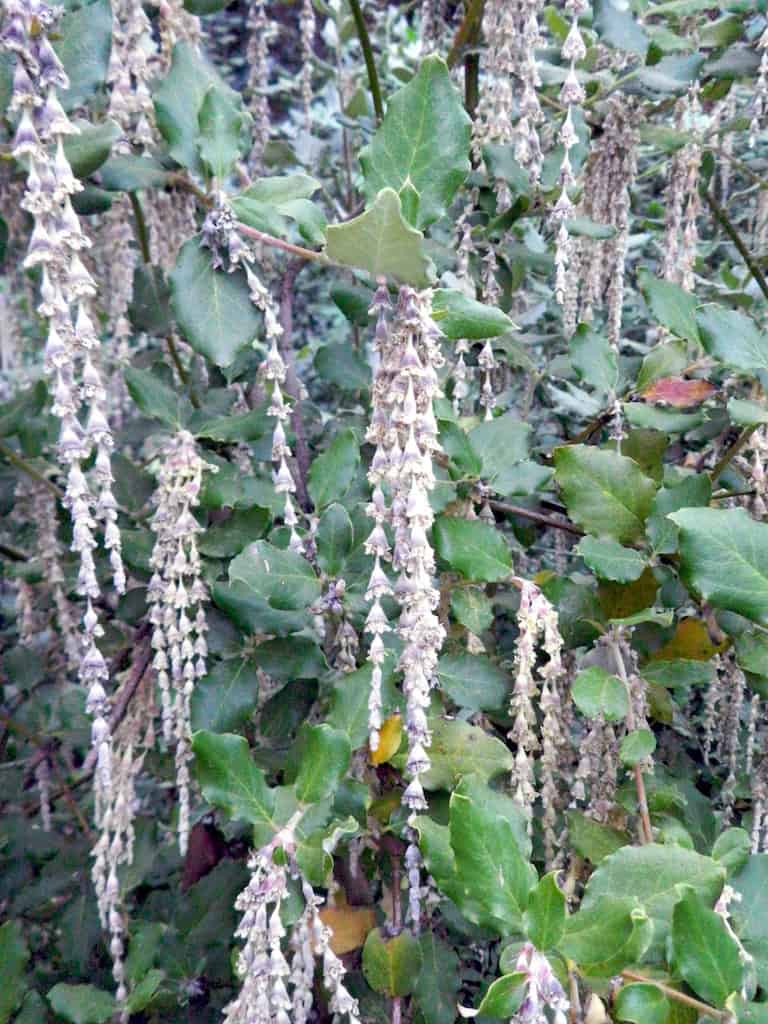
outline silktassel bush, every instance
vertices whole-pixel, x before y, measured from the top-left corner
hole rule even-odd
[[[0,616],[0,1022],[306,1024],[449,1024],[464,1019],[541,1024],[768,1022],[768,352],[768,12],[753,0],[576,0],[258,1],[4,0],[1,18]]]

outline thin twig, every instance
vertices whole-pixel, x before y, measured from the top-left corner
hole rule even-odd
[[[64,497],[63,493],[59,487],[6,445],[0,441],[0,454],[9,462],[17,468],[46,487],[58,500]]]
[[[569,522],[517,505],[490,499],[489,504],[491,508],[497,511],[522,517],[546,526],[564,531],[580,537],[585,535],[583,531]]]
[[[739,233],[723,208],[709,190],[704,190],[702,193],[714,216],[729,236],[766,299],[768,299],[768,282],[759,266],[753,258]]]
[[[286,392],[293,400],[291,412],[291,424],[295,437],[295,449],[297,472],[296,486],[299,503],[307,511],[310,505],[307,483],[310,463],[310,454],[302,414],[299,383],[295,362],[293,347],[293,290],[296,277],[304,265],[299,260],[286,267],[281,284],[280,317],[282,332],[280,339],[280,350],[286,364]]]
[[[182,384],[188,393],[191,403],[195,409],[201,409],[201,403],[194,386],[187,371],[184,367],[177,347],[173,336],[169,334],[166,338],[167,347]]]
[[[729,446],[720,458],[712,470],[709,475],[712,482],[716,483],[722,473],[734,457],[745,447],[757,426],[753,425],[744,428],[733,443]]]
[[[470,0],[465,16],[457,31],[446,60],[449,67],[454,66],[461,58],[466,48],[477,41],[482,23],[483,11],[486,0]]]
[[[10,545],[0,542],[0,555],[15,561],[20,562],[29,561],[29,555],[18,549]]]
[[[607,641],[613,655],[618,673],[627,693],[628,705],[626,720],[629,731],[634,731],[636,726],[632,701],[632,694],[620,642],[621,634],[619,627],[614,627],[611,633],[607,635]],[[636,786],[641,825],[641,837],[644,844],[653,843],[653,835],[641,765],[637,763],[633,768]]]
[[[679,991],[664,983],[631,970],[622,970],[621,976],[629,981],[649,984],[656,987],[672,1000],[697,1010],[699,1014],[705,1015],[724,1022],[732,1021],[733,1017],[728,1011],[717,1009],[693,997]]]
[[[302,259],[329,264],[330,262],[324,253],[307,249],[263,232],[238,221],[236,225],[238,231],[245,235],[266,245],[280,249]]]
[[[151,264],[151,256],[148,229],[141,204],[135,192],[129,192],[129,198],[134,216],[135,232],[136,238],[142,255],[142,259],[145,264]]]
[[[370,91],[377,122],[381,122],[384,117],[384,105],[370,37],[359,0],[349,0],[350,6],[361,46],[366,66]]]

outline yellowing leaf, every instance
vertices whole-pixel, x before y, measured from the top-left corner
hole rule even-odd
[[[352,907],[347,905],[339,907],[327,907],[320,910],[319,915],[324,924],[331,930],[330,946],[333,952],[338,956],[348,953],[362,946],[368,933],[375,926],[375,913],[372,908],[358,907]]]
[[[710,638],[706,624],[701,620],[693,618],[686,618],[679,622],[672,638],[663,646],[651,655],[651,660],[670,660],[679,658],[700,661],[707,661],[715,654],[724,649],[728,644],[715,645]]]
[[[402,734],[402,717],[398,714],[394,714],[385,720],[379,734],[379,742],[376,750],[370,752],[370,764],[379,765],[388,761],[399,750]]]

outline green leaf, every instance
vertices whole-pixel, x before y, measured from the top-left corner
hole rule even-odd
[[[128,366],[123,372],[127,390],[141,412],[150,417],[156,419],[175,430],[179,429],[186,421],[187,415],[191,408],[188,401],[184,396],[161,381],[156,373]]]
[[[328,575],[335,576],[341,572],[345,559],[352,549],[353,539],[353,527],[348,513],[341,504],[335,503],[327,507],[321,517],[316,531],[317,557],[319,567]]]
[[[325,243],[326,220],[321,208],[311,201],[310,197],[321,187],[317,180],[301,173],[259,179],[231,201],[237,218],[256,229],[283,236],[287,230],[286,219],[295,221],[302,236],[313,245]]]
[[[368,739],[368,698],[371,686],[372,666],[369,662],[352,672],[340,674],[333,690],[330,709],[327,720],[329,725],[342,730],[348,735],[353,748],[360,748]],[[401,694],[394,685],[394,654],[388,650],[385,655],[382,684],[382,718],[390,716],[402,699]]]
[[[326,724],[307,726],[302,730],[302,745],[301,760],[295,785],[297,798],[303,803],[316,803],[332,795],[349,765],[351,754],[351,745],[349,739],[345,733]]]
[[[622,739],[619,750],[619,756],[622,763],[628,766],[632,767],[651,755],[656,748],[656,740],[653,732],[647,729],[641,729],[630,732]]]
[[[222,809],[230,818],[242,820],[254,825],[271,826],[275,803],[275,794],[266,784],[264,772],[254,764],[246,738],[230,734],[216,734],[202,730],[194,734],[192,744],[194,756],[194,773],[205,799],[210,803]]]
[[[644,402],[624,402],[622,406],[625,416],[632,427],[661,431],[665,433],[684,433],[697,427],[704,423],[706,419],[706,413],[702,410],[690,413],[682,412],[650,405]]]
[[[58,983],[47,994],[47,998],[54,1012],[73,1024],[103,1024],[110,1019],[115,1012],[116,1006],[115,999],[110,993],[87,984],[73,985]]]
[[[154,89],[153,96],[158,130],[168,144],[169,154],[179,163],[191,170],[200,171],[200,161],[198,153],[200,130],[198,118],[205,98],[212,86],[226,93],[227,88],[212,67],[203,57],[197,47],[185,42],[177,42],[173,49],[172,60],[169,72]]]
[[[36,417],[41,411],[45,403],[47,395],[47,390],[44,381],[38,381],[8,401],[0,404],[0,437],[10,436],[19,432],[30,418]]]
[[[366,271],[375,277],[385,276],[422,289],[429,284],[431,264],[423,249],[424,235],[409,225],[403,217],[399,196],[392,189],[386,188],[379,192],[372,206],[362,214],[342,224],[329,226],[326,233],[327,243],[325,254],[331,261]]]
[[[338,343],[322,346],[316,353],[314,359],[314,366],[320,376],[331,383],[347,391],[357,391],[366,389],[371,384],[371,369],[364,359],[347,344]]]
[[[241,727],[255,710],[259,692],[259,678],[254,666],[244,659],[233,659],[215,664],[204,678],[196,682],[191,702],[191,722],[194,731],[207,730],[214,733],[231,732]]]
[[[482,460],[482,476],[492,484],[497,493],[504,495],[511,494],[519,465],[529,457],[529,447],[530,425],[520,421],[514,414],[510,413],[478,425],[470,433],[470,443]]]
[[[171,331],[170,288],[162,268],[153,265],[139,264],[134,271],[132,299],[128,311],[132,326],[138,331],[163,336]]]
[[[598,666],[592,666],[578,673],[571,687],[571,695],[574,702],[581,712],[591,718],[602,716],[608,721],[619,721],[624,719],[629,709],[629,704],[626,688],[620,679]]]
[[[242,154],[241,134],[245,120],[240,97],[231,90],[217,84],[209,87],[199,108],[198,121],[199,132],[197,145],[200,157],[211,174],[222,183]]]
[[[644,523],[649,513],[656,488],[655,482],[645,475],[635,461],[616,452],[585,445],[560,446],[554,451],[555,475],[571,519],[590,533],[608,536],[622,543],[630,543],[642,537]]]
[[[293,611],[306,608],[320,596],[321,586],[309,562],[301,556],[289,550],[277,548],[265,541],[256,541],[230,563],[229,577],[232,582],[240,581],[260,596],[273,608],[284,611]]]
[[[667,660],[655,660],[647,663],[641,670],[641,676],[650,683],[672,688],[687,689],[691,687],[701,688],[710,684],[714,674],[714,668],[712,663],[682,658]]]
[[[433,54],[423,60],[417,74],[389,99],[384,120],[368,146],[360,154],[368,197],[372,196],[388,187],[400,194],[408,221],[422,229],[446,213],[450,202],[470,171],[469,154],[471,123],[443,59]]]
[[[697,302],[695,296],[675,283],[648,275],[642,275],[640,282],[653,314],[657,321],[678,337],[688,340],[696,344],[701,343],[696,318]]]
[[[531,892],[525,916],[525,934],[538,950],[543,951],[555,948],[563,935],[566,921],[566,903],[564,894],[557,884],[557,871],[545,875]]]
[[[170,276],[172,310],[178,326],[193,349],[220,367],[229,366],[244,347],[256,337],[262,322],[251,301],[244,274],[239,270],[230,274],[212,267],[210,250],[201,247],[197,236],[188,241],[181,247],[175,267]]]
[[[421,934],[418,939],[422,955],[422,966],[411,996],[426,1024],[454,1024],[456,1013],[456,1005],[460,984],[460,962],[456,952],[431,929]]]
[[[73,10],[66,11],[60,20],[54,47],[69,78],[69,88],[59,93],[59,99],[66,112],[84,105],[105,81],[110,56],[112,29],[112,14],[109,0],[96,0]]]
[[[482,462],[461,426],[450,420],[438,419],[439,432],[438,441],[449,460],[448,470],[452,479],[478,478],[482,467]]]
[[[594,7],[594,27],[604,41],[615,48],[644,55],[648,47],[648,39],[644,31],[632,15],[630,5],[622,0],[596,0]]]
[[[201,553],[210,557],[228,558],[237,555],[255,538],[264,534],[271,521],[270,510],[257,506],[247,509],[234,509],[229,518],[210,527],[203,533],[198,542],[198,548]]]
[[[406,929],[394,938],[385,938],[379,929],[373,929],[369,933],[363,948],[362,960],[363,972],[367,982],[373,990],[390,998],[406,996],[414,990],[422,964],[422,952],[418,939]]]
[[[649,983],[633,983],[624,985],[619,990],[614,1001],[614,1014],[617,1020],[634,1024],[669,1024],[670,1003],[663,991],[653,984]]]
[[[360,446],[355,432],[349,428],[341,431],[336,435],[326,451],[315,457],[310,468],[308,478],[308,490],[315,507],[319,509],[344,496],[354,479],[360,460]]]
[[[0,927],[0,1024],[7,1024],[13,1011],[17,1008],[25,988],[24,972],[29,955],[29,951],[24,940],[20,922],[16,920],[7,920]]]
[[[450,789],[461,776],[472,773],[487,781],[503,772],[512,770],[514,759],[507,747],[498,739],[485,733],[483,729],[458,719],[438,719],[430,722],[432,733],[432,743],[430,749],[431,769],[421,778],[426,789]]]
[[[629,836],[624,832],[598,822],[580,812],[571,810],[567,812],[567,817],[569,832],[569,837],[575,851],[596,866],[613,853],[630,842]]]
[[[268,675],[278,680],[303,679],[317,679],[327,671],[327,665],[318,643],[311,636],[294,636],[290,637],[277,637],[259,644],[253,650],[253,658],[257,665]]]
[[[159,988],[166,976],[164,971],[159,969],[151,969],[133,989],[130,993],[125,1006],[131,1014],[140,1012],[149,1006],[157,993]]]
[[[452,590],[450,600],[452,614],[457,621],[472,633],[479,634],[490,628],[493,621],[493,604],[480,587],[460,587]]]
[[[639,961],[648,948],[652,937],[653,925],[647,913],[634,897],[605,894],[597,904],[582,907],[577,913],[567,918],[564,934],[558,944],[558,951],[578,964],[580,971],[588,976],[609,977],[628,965]]]
[[[748,861],[751,848],[751,836],[742,828],[732,827],[725,830],[717,839],[712,849],[712,858],[724,866],[729,876],[741,870]]]
[[[742,987],[744,972],[737,943],[729,933],[722,917],[707,906],[694,889],[687,889],[674,907],[670,937],[670,948],[672,963],[685,981],[704,1000],[718,1007],[723,1007],[729,995]]]
[[[682,847],[648,844],[641,847],[625,846],[604,860],[592,875],[586,885],[582,906],[584,910],[598,909],[609,895],[620,893],[631,893],[636,905],[642,905],[653,922],[653,938],[652,947],[655,956],[662,953],[671,921],[673,908],[679,898],[682,885],[691,885],[706,901],[714,903],[721,891],[725,875],[724,869],[712,859]]]
[[[522,972],[515,972],[510,974],[506,974],[494,980],[484,994],[477,1010],[478,1015],[500,1019],[507,1019],[513,1016],[519,1009],[525,996],[527,975]]]
[[[654,499],[651,512],[647,524],[647,533],[657,553],[673,553],[677,551],[678,541],[678,529],[669,517],[670,513],[694,506],[707,506],[711,500],[712,484],[707,474],[691,474],[676,485],[661,488]]]
[[[768,410],[763,404],[753,401],[743,399],[731,398],[726,405],[729,417],[734,424],[741,426],[754,426],[768,424]]]
[[[500,309],[485,305],[457,290],[447,289],[435,289],[432,298],[432,319],[437,323],[445,337],[451,340],[463,338],[474,340],[481,340],[505,334],[515,328],[512,320]]]
[[[507,543],[502,534],[489,524],[481,520],[469,520],[456,517],[440,516],[433,526],[433,540],[436,554],[452,568],[469,579],[493,582],[509,577],[512,567],[511,557]]]
[[[762,624],[768,624],[768,524],[755,522],[745,510],[685,509],[669,515],[680,529],[681,574],[685,583],[715,607],[730,610]]]
[[[678,376],[690,363],[686,343],[680,340],[655,345],[644,358],[639,371],[636,384],[638,391],[642,392],[656,380],[663,377]]]
[[[732,902],[730,908],[733,925],[746,951],[753,957],[758,980],[763,989],[768,988],[768,916],[765,912],[765,894],[768,889],[768,854],[752,854],[745,865],[730,883],[741,897],[739,901]]]
[[[76,133],[65,136],[64,146],[65,155],[71,166],[74,174],[79,178],[86,178],[100,167],[109,157],[112,144],[121,134],[121,130],[115,121],[109,119],[96,124],[76,120],[74,124],[80,130]]]
[[[641,576],[645,568],[646,563],[641,553],[633,549],[623,547],[615,541],[607,539],[601,540],[591,536],[585,536],[575,549],[590,569],[602,578],[623,583],[635,581]]]
[[[599,334],[582,323],[569,341],[569,349],[571,362],[580,379],[587,384],[605,394],[612,394],[618,385],[618,369],[616,353],[605,335]]]
[[[509,690],[509,680],[507,674],[487,657],[466,653],[454,655],[443,655],[438,661],[437,674],[441,689],[459,706],[474,711],[498,711],[505,705]]]
[[[128,155],[112,156],[101,166],[99,175],[102,187],[110,191],[135,191],[147,188],[162,187],[167,183],[169,173],[158,161],[148,157]]]
[[[705,306],[697,312],[697,319],[702,342],[706,351],[727,366],[738,370],[751,371],[768,368],[768,335],[758,330],[753,320],[739,311],[725,309],[718,306]]]
[[[449,834],[455,865],[458,893],[448,893],[468,919],[505,935],[521,929],[531,889],[535,882],[535,869],[525,860],[516,840],[516,828],[510,820],[498,813],[498,802],[485,799],[491,792],[476,779],[464,779],[451,796]]]

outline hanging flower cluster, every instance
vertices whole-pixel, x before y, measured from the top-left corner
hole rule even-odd
[[[527,170],[532,182],[539,181],[542,164],[542,151],[538,128],[543,116],[537,90],[541,83],[535,53],[541,42],[538,18],[543,5],[539,0],[489,0],[485,7],[483,18],[483,30],[488,48],[488,70],[491,76],[486,99],[481,101],[476,124],[475,144],[478,155],[481,145],[487,142],[514,144],[515,160]],[[496,181],[497,205],[500,211],[510,207],[511,196],[507,182]],[[517,97],[515,93],[515,79],[519,84]],[[519,116],[514,122],[515,105]]]
[[[572,261],[568,279],[568,293],[565,297],[564,317],[566,333],[571,334],[575,328],[575,312],[577,297],[580,288],[580,320],[587,323],[593,321],[595,308],[605,299],[608,339],[614,346],[618,344],[621,332],[624,289],[625,260],[629,233],[630,191],[635,179],[638,135],[633,122],[633,111],[625,98],[612,98],[608,103],[602,133],[593,146],[585,172],[581,212],[596,223],[608,225],[614,229],[612,238],[596,240],[582,239],[579,247],[580,259]]]
[[[514,970],[525,975],[525,995],[522,1003],[512,1020],[516,1024],[549,1024],[550,1019],[556,1024],[567,1024],[570,1003],[547,958],[534,947],[530,942],[526,942],[519,953]],[[545,1011],[552,1011],[551,1018]]]
[[[693,84],[686,97],[678,101],[676,116],[676,128],[687,135],[690,141],[674,154],[670,162],[669,177],[665,197],[665,230],[662,260],[662,274],[665,279],[681,285],[686,291],[692,291],[694,286],[693,269],[698,243],[697,218],[700,206],[698,182],[702,151],[701,147],[695,136],[696,119],[701,110],[698,96],[699,84]]]
[[[246,94],[249,100],[249,108],[253,118],[252,139],[252,147],[248,159],[249,169],[256,175],[262,171],[264,152],[270,136],[271,120],[267,91],[269,76],[269,48],[274,28],[268,16],[265,0],[256,0],[250,7],[247,20],[248,30],[247,57],[249,68]]]
[[[226,1024],[306,1024],[312,1012],[315,963],[320,960],[324,985],[329,995],[329,1009],[332,1014],[345,1015],[352,1024],[359,1024],[357,1001],[350,994],[344,984],[345,967],[330,947],[331,931],[321,920],[319,910],[322,900],[302,875],[295,856],[294,820],[279,831],[271,842],[252,854],[249,863],[251,877],[246,887],[237,898],[235,906],[243,914],[235,935],[245,941],[238,958],[237,969],[242,981],[239,995],[223,1010]],[[288,934],[282,920],[281,911],[291,878],[300,883],[304,900],[304,910]]]
[[[445,632],[435,613],[440,595],[434,585],[434,556],[427,534],[434,518],[428,496],[435,483],[431,457],[439,448],[432,402],[438,392],[437,369],[444,362],[439,347],[440,332],[430,317],[430,295],[401,287],[393,322],[389,323],[390,303],[386,284],[379,284],[372,308],[378,319],[374,345],[380,360],[373,385],[371,422],[366,437],[376,447],[368,477],[374,488],[368,511],[376,523],[364,549],[376,557],[366,596],[372,603],[365,630],[373,635],[369,657],[374,667],[369,720],[371,747],[376,750],[381,722],[381,665],[384,655],[383,633],[390,630],[380,600],[385,594],[394,593],[402,608],[397,630],[405,645],[400,661],[407,704],[406,721],[409,743],[407,769],[411,779],[402,799],[411,810],[425,809],[426,803],[419,776],[430,768],[427,751],[430,741],[426,715],[431,684]],[[380,563],[391,559],[393,569],[400,574],[393,589]],[[383,523],[390,524],[395,539],[391,555]],[[391,498],[387,507],[385,487]]]
[[[525,810],[532,828],[533,806],[537,796],[534,772],[534,755],[541,748],[541,794],[544,811],[543,821],[547,863],[552,864],[561,845],[555,831],[557,810],[559,802],[559,780],[564,738],[562,698],[557,684],[563,674],[562,655],[563,644],[556,611],[537,586],[528,580],[519,579],[520,603],[517,618],[518,632],[515,660],[515,680],[510,708],[513,724],[509,734],[517,746],[513,776],[514,797]],[[548,660],[538,669],[541,691],[535,675],[538,641]],[[537,698],[544,713],[540,739],[537,733],[536,702]]]
[[[314,43],[316,28],[316,19],[314,9],[313,0],[303,0],[300,16],[300,35],[302,64],[301,83],[301,92],[305,113],[307,131],[311,126],[312,81],[314,56]]]
[[[572,252],[572,245],[566,222],[574,215],[575,206],[567,191],[576,184],[569,154],[578,141],[573,119],[574,111],[585,100],[585,93],[576,73],[576,64],[586,56],[586,47],[578,25],[578,18],[587,11],[589,6],[586,0],[566,0],[566,9],[572,16],[571,26],[561,51],[562,58],[569,63],[569,69],[560,91],[560,101],[566,108],[566,114],[558,136],[564,148],[559,177],[561,192],[553,210],[552,221],[556,231],[555,265],[556,269],[555,298],[560,305],[564,304],[567,290],[567,272]]]
[[[115,144],[115,152],[130,153],[133,145],[145,150],[152,145],[154,138],[154,109],[150,89],[150,82],[154,74],[151,62],[156,50],[152,37],[151,25],[140,0],[116,0],[112,5],[113,29],[107,81],[111,88],[108,112],[122,130],[122,136]]]
[[[79,255],[91,245],[71,204],[71,196],[83,187],[74,176],[64,150],[64,138],[78,131],[64,112],[56,93],[68,87],[69,80],[48,36],[56,24],[57,10],[37,0],[8,0],[2,34],[2,44],[17,57],[9,110],[20,114],[12,149],[14,157],[28,161],[27,183],[22,205],[35,219],[24,267],[41,269],[40,300],[37,310],[48,323],[48,335],[44,353],[44,368],[50,377],[54,413],[62,421],[57,452],[68,469],[64,502],[73,519],[73,549],[81,556],[77,588],[87,599],[78,674],[87,694],[86,708],[93,717],[93,744],[99,755],[95,779],[97,822],[110,781],[111,759],[105,683],[110,673],[96,642],[103,631],[91,603],[100,593],[94,558],[97,526],[102,523],[117,592],[124,593],[125,581],[110,460],[113,441],[105,410],[106,392],[93,356],[101,345],[88,306],[97,289]],[[81,466],[95,454],[92,482]]]
[[[766,27],[758,40],[757,47],[761,52],[761,56],[758,74],[752,99],[752,111],[750,125],[749,146],[754,147],[758,135],[764,127],[768,110],[768,27]]]
[[[207,654],[205,602],[207,598],[196,537],[202,530],[191,510],[198,504],[203,471],[211,468],[197,453],[193,436],[186,431],[181,431],[170,439],[160,458],[152,528],[156,537],[150,562],[153,573],[148,588],[154,660],[161,698],[162,730],[167,743],[175,743],[176,781],[179,797],[179,843],[182,854],[186,852],[189,830],[189,762],[191,758],[190,703],[195,681],[205,675]]]

